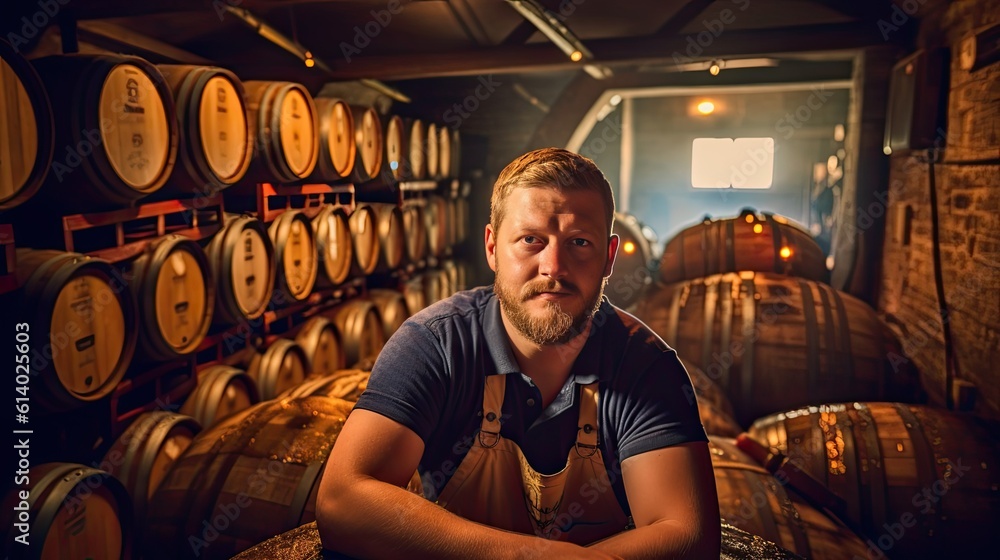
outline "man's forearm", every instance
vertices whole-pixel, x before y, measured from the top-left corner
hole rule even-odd
[[[695,560],[708,559],[715,560],[719,558],[720,548],[720,527],[708,527],[699,532],[694,532],[674,522],[664,521],[632,530],[623,532],[593,544],[591,547],[629,560],[652,559],[684,559]]]
[[[533,536],[503,531],[466,520],[418,496],[393,485],[373,479],[364,479],[340,486],[339,495],[320,497],[317,509],[319,530],[325,547],[356,557],[371,558],[428,557],[445,559],[552,558],[570,551],[573,545],[553,542]]]

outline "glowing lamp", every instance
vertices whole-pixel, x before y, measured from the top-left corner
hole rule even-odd
[[[785,246],[780,249],[779,254],[782,259],[787,260],[791,257],[793,253],[791,249],[789,247]]]

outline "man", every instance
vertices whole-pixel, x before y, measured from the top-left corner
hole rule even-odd
[[[591,160],[564,150],[546,149],[525,154],[506,167],[493,188],[490,223],[485,228],[486,257],[496,274],[494,286],[459,293],[414,315],[389,341],[376,362],[369,384],[333,448],[318,493],[317,518],[324,547],[359,557],[402,558],[719,558],[719,511],[707,441],[695,404],[688,401],[690,382],[674,352],[640,322],[602,299],[619,241],[612,233],[614,204],[610,184]],[[424,499],[403,489],[417,467],[424,480]]]

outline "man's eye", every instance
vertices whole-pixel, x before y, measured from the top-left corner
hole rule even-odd
[[[537,238],[533,236],[525,236],[522,241],[528,244],[532,244],[539,240]]]
[[[584,247],[589,245],[590,244],[589,240],[578,238],[572,240],[572,242],[575,246]]]

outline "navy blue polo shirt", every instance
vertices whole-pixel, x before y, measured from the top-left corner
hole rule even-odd
[[[412,429],[424,441],[425,449],[419,465],[427,497],[434,501],[463,459],[480,427],[486,375],[507,374],[501,435],[517,443],[534,470],[551,475],[563,469],[578,432],[579,386],[599,381],[599,443],[612,486],[627,514],[629,510],[621,478],[620,461],[648,451],[692,441],[708,441],[694,400],[689,377],[673,351],[643,323],[604,300],[594,318],[589,336],[573,365],[569,378],[553,402],[543,411],[539,389],[519,369],[501,318],[499,303],[491,286],[458,293],[425,309],[408,319],[387,343],[377,359],[367,388],[355,406],[382,414]]]

